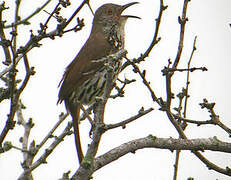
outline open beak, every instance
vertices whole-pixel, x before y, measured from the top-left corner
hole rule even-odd
[[[121,14],[122,14],[123,11],[129,7],[135,4],[138,4],[140,2],[132,2],[127,4],[126,4],[122,6],[121,10]],[[133,18],[142,19],[140,17],[131,15],[122,15],[120,16],[123,17],[129,18]]]

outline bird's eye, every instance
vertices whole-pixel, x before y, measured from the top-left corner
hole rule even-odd
[[[112,15],[112,9],[108,9],[107,12],[108,15]]]

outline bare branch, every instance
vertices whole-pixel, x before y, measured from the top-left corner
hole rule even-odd
[[[170,151],[177,150],[183,150],[202,151],[207,150],[225,152],[231,152],[231,143],[223,142],[217,139],[216,137],[207,139],[193,139],[189,140],[183,139],[163,138],[160,138],[150,135],[148,137],[137,139],[123,144],[96,158],[95,162],[94,171],[95,171],[112,162],[129,153],[133,153],[138,150],[141,149],[148,148],[152,148],[169,149]],[[231,175],[231,172],[229,172],[229,175]]]
[[[34,157],[33,153],[34,147],[34,140],[31,144],[29,148],[28,149],[29,138],[30,132],[32,128],[34,125],[31,118],[30,118],[28,122],[26,122],[23,116],[22,109],[23,106],[21,101],[19,101],[19,102],[16,114],[17,114],[18,120],[18,124],[21,124],[24,128],[24,134],[22,138],[20,140],[22,144],[23,162],[24,163],[20,163],[25,171],[30,166],[32,162]],[[26,177],[28,180],[32,180],[33,178],[31,173],[28,173],[26,176]]]
[[[114,86],[113,73],[115,72],[110,68],[108,68],[105,91],[104,89],[102,98],[98,98],[95,105],[94,112],[94,125],[92,133],[92,141],[89,145],[85,156],[81,163],[79,168],[75,173],[72,179],[76,179],[87,180],[91,177],[92,173],[93,173],[94,161],[99,145],[102,135],[104,132],[104,115],[106,103]],[[108,62],[109,66],[113,61],[117,61],[125,56],[127,52],[126,50],[121,50],[116,53],[108,56],[105,58],[100,59],[99,61]]]
[[[182,16],[180,17],[179,15],[178,20],[178,21],[180,25],[180,39],[179,41],[177,54],[173,64],[172,68],[177,68],[178,64],[180,60],[183,48],[184,36],[186,22],[188,21],[188,18],[186,17],[188,4],[191,1],[189,0],[184,0],[183,10],[182,12]]]
[[[46,143],[49,138],[51,138],[54,132],[59,126],[67,117],[69,114],[67,113],[65,114],[61,113],[59,117],[59,120],[49,132],[46,136],[38,146],[36,146],[37,150],[36,154],[39,150],[40,150],[42,146]]]
[[[155,31],[153,39],[150,45],[146,51],[143,55],[140,55],[142,56],[138,58],[138,61],[141,61],[141,59],[144,59],[149,56],[149,55],[153,48],[161,39],[160,37],[158,38],[157,39],[158,35],[160,26],[162,15],[164,10],[166,10],[168,6],[164,6],[164,4],[163,0],[160,0],[160,8],[158,18],[156,20]]]
[[[185,118],[186,116],[187,104],[189,96],[188,94],[189,86],[190,81],[189,80],[190,72],[192,72],[190,64],[191,64],[192,58],[194,53],[196,49],[196,39],[197,37],[194,38],[193,49],[190,58],[188,62],[188,68],[186,84],[186,88],[184,88],[182,89],[182,93],[179,93],[178,96],[180,101],[178,109],[178,114],[181,118],[182,102],[184,97],[185,99],[185,100],[183,112],[183,117]],[[182,151],[178,150],[176,151],[176,155],[174,167],[174,173],[173,180],[177,180],[178,170],[179,164],[180,152]],[[182,124],[180,119],[177,120],[179,120],[178,122],[181,126],[183,130],[187,127],[187,124],[184,120]],[[196,71],[196,68],[195,69]]]
[[[207,68],[205,67],[199,67],[185,68],[180,69],[168,68],[165,67],[162,71],[163,75],[167,75],[165,74],[172,72],[178,72],[176,71],[181,72],[187,71],[189,74],[189,72],[193,72],[197,70],[206,71],[207,71]]]
[[[23,82],[22,83],[21,87],[17,90],[16,91],[15,82],[16,72],[11,72],[11,81],[9,89],[10,89],[11,104],[10,113],[6,122],[6,124],[0,136],[0,143],[1,145],[6,136],[9,130],[14,128],[15,123],[14,118],[15,114],[17,110],[17,107],[20,96],[27,84],[29,80],[31,75],[35,75],[34,74],[33,68],[30,69],[29,63],[26,55],[22,58],[24,58],[24,63],[26,71],[26,75]],[[14,67],[11,71],[14,69],[15,69],[15,64],[13,62],[13,66],[11,67]],[[15,71],[17,70],[13,70]]]
[[[5,21],[4,23],[2,19],[2,14],[3,10],[8,9],[5,7],[5,3],[4,1],[1,5],[0,3],[0,34],[1,44],[0,44],[3,48],[5,56],[5,61],[3,62],[5,65],[9,65],[12,61],[9,49],[10,43],[10,41],[6,39],[6,37],[3,29]]]
[[[130,80],[125,78],[125,80],[123,81],[119,79],[116,79],[123,84],[121,88],[119,88],[116,84],[115,89],[117,90],[117,94],[111,95],[110,94],[110,98],[113,98],[114,99],[118,97],[124,97],[125,90],[124,92],[124,90],[127,85],[132,83],[136,81],[135,79]]]
[[[214,124],[213,120],[204,120],[206,121],[193,120],[181,117],[177,116],[179,115],[174,115],[175,118],[181,120],[179,121],[183,121],[187,123],[197,124],[198,126],[203,125]]]
[[[66,127],[63,131],[54,141],[45,151],[37,161],[35,162],[20,175],[19,180],[24,180],[28,173],[30,173],[35,169],[42,164],[46,163],[46,160],[47,158],[53,151],[64,139],[67,135],[71,135],[72,134],[71,127],[72,129],[72,124],[73,123],[69,122]]]
[[[20,24],[26,25],[30,24],[29,21],[31,18],[37,14],[48,5],[51,1],[52,0],[47,0],[42,6],[38,8],[30,15],[22,20],[18,21],[17,23],[12,25],[13,24],[7,25],[4,26],[5,30],[6,28],[10,28],[15,25],[22,25]]]
[[[145,115],[149,113],[155,109],[151,108],[148,108],[150,109],[144,110],[142,107],[141,109],[138,113],[138,114],[129,118],[125,120],[115,124],[111,124],[105,125],[104,129],[105,131],[116,128],[120,127],[125,128],[127,124],[132,122]]]
[[[154,47],[161,39],[160,36],[158,39],[158,37],[160,26],[162,15],[164,10],[167,9],[167,6],[164,6],[163,0],[160,0],[160,6],[158,18],[157,17],[156,22],[155,29],[153,39],[147,50],[142,54],[141,55],[141,56],[136,59],[132,60],[135,62],[133,63],[138,63],[142,61],[144,61],[145,58],[149,56],[150,53]],[[131,64],[129,62],[125,62],[121,68],[121,70],[123,70],[129,65]]]
[[[186,117],[187,109],[187,104],[189,96],[188,93],[189,89],[189,85],[190,81],[189,82],[190,72],[192,71],[188,71],[187,73],[186,88],[185,87],[186,91],[184,106],[184,109],[183,114],[184,118]],[[188,63],[188,69],[192,69],[191,68],[190,64],[191,65],[192,58],[194,54],[194,53],[196,50],[196,44],[197,36],[195,36],[193,45],[193,49],[189,60]]]
[[[223,168],[221,168],[204,157],[201,153],[196,151],[191,151],[208,167],[209,170],[214,170],[221,173],[226,175],[231,176],[231,169],[229,167]]]
[[[208,110],[211,115],[210,114],[211,120],[213,123],[213,124],[217,125],[227,132],[231,138],[231,129],[229,128],[221,122],[218,115],[217,116],[214,110],[215,103],[209,103],[207,99],[204,99],[202,104],[201,102],[200,105],[202,109],[204,108],[208,109]]]
[[[55,36],[62,36],[64,28],[65,28],[74,17],[75,16],[71,16],[67,22],[61,22],[61,24],[59,24],[55,30],[48,32],[50,33],[45,33],[47,28],[47,25],[50,19],[57,9],[60,4],[61,3],[58,3],[54,10],[51,14],[46,21],[44,25],[43,24],[39,24],[41,25],[41,30],[39,31],[39,35],[34,35],[32,32],[31,37],[27,43],[18,50],[17,59],[15,56],[15,65],[17,65],[24,55],[28,53],[29,51],[35,47],[38,47],[42,45],[38,43],[45,38],[49,38],[54,39]],[[1,72],[0,73],[0,78],[14,68],[11,66],[7,68],[6,68]],[[74,30],[76,31],[74,32],[81,30],[84,24],[83,24],[81,20],[78,22],[82,23],[76,26]],[[81,9],[85,3],[86,0],[84,0],[82,4],[80,6],[75,12],[76,13],[78,13]],[[65,31],[68,32],[70,31]],[[15,24],[17,24],[16,22]]]
[[[88,112],[81,103],[79,103],[81,110],[82,110],[89,121],[92,127],[94,126],[94,122],[90,116]]]
[[[145,86],[147,87],[151,94],[151,96],[154,102],[157,102],[160,106],[161,104],[161,103],[155,94],[155,93],[151,87],[150,84],[146,79],[145,75],[145,71],[142,72],[144,73],[141,72],[139,68],[134,62],[130,60],[126,57],[125,58],[129,64],[131,64],[133,66],[134,70],[133,70],[134,72],[139,74],[142,79]]]

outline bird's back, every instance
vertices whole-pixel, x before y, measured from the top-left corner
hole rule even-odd
[[[86,85],[85,83],[94,76],[95,76],[97,72],[100,72],[100,69],[104,67],[104,62],[100,61],[98,61],[104,57],[105,57],[110,54],[112,48],[110,44],[104,36],[105,35],[101,32],[97,32],[92,35],[89,38],[78,54],[74,59],[68,66],[66,70],[60,83],[61,85],[59,93],[59,98],[58,102],[60,102],[60,103],[64,100],[68,98],[72,95],[74,91],[79,91],[79,90],[82,86]],[[78,95],[81,95],[81,91],[80,94]]]

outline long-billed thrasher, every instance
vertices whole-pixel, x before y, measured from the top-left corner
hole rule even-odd
[[[60,83],[61,85],[58,97],[58,103],[60,103],[64,100],[67,111],[71,114],[73,120],[73,124],[75,137],[75,141],[79,162],[81,163],[83,156],[80,140],[79,131],[80,104],[85,105],[91,105],[95,103],[96,97],[100,97],[103,93],[105,88],[106,80],[106,75],[108,71],[105,67],[105,63],[101,59],[111,54],[115,53],[124,48],[124,27],[127,19],[131,17],[136,18],[140,18],[136,16],[125,15],[121,15],[124,10],[130,6],[135,4],[138,2],[133,2],[122,6],[114,4],[105,4],[97,9],[93,20],[93,24],[90,36],[80,51],[71,63],[67,67],[62,79]],[[114,77],[114,81],[115,81],[120,70],[121,61],[119,60],[113,63]]]

